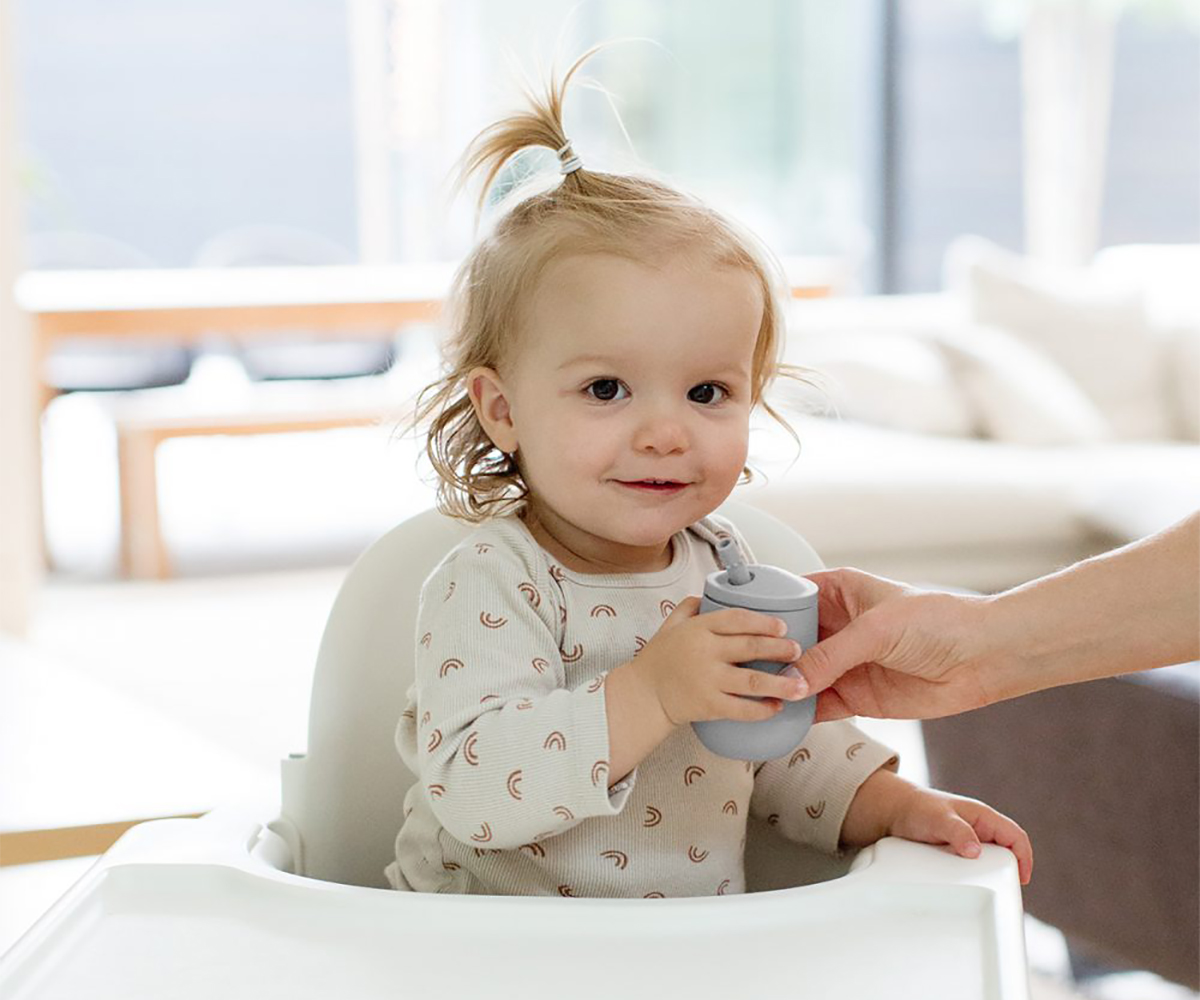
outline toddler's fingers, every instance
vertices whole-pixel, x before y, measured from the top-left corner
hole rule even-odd
[[[800,645],[792,640],[776,636],[760,635],[738,635],[722,637],[719,654],[727,663],[743,663],[756,660],[766,660],[788,663],[794,662],[800,656]],[[801,678],[795,677],[797,681]]]
[[[724,695],[719,702],[719,714],[716,718],[738,721],[764,721],[773,717],[782,709],[784,702],[774,698],[765,698],[757,700],[730,695]]]
[[[973,826],[960,816],[950,812],[945,823],[941,825],[940,834],[953,850],[960,856],[971,858],[978,858],[982,852],[980,841]]]
[[[981,841],[995,843],[1010,850],[1017,860],[1019,877],[1021,884],[1028,884],[1031,879],[1033,863],[1033,855],[1031,843],[1027,834],[1019,824],[1005,816],[986,808],[972,820],[972,824]]]
[[[710,612],[705,619],[710,631],[716,634],[732,636],[750,635],[769,636],[782,636],[786,634],[786,625],[780,618],[764,613],[742,608],[730,608],[715,612]]]
[[[759,698],[770,697],[792,702],[803,696],[804,692],[799,683],[799,679],[796,675],[772,674],[757,670],[730,666],[721,674],[721,689],[729,694]]]

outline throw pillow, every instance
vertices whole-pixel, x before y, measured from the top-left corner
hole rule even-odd
[[[975,325],[948,331],[939,337],[939,343],[957,379],[975,406],[979,426],[984,435],[1008,443],[1033,446],[1096,444],[1111,437],[1111,429],[1101,412],[1058,364],[999,329]]]
[[[1171,394],[1175,416],[1176,436],[1182,440],[1200,442],[1200,326],[1188,325],[1175,328],[1171,339],[1170,368],[1174,383]]]
[[[973,409],[954,378],[938,348],[928,340],[899,333],[842,333],[803,334],[789,341],[788,357],[811,371],[812,379],[806,386],[785,378],[774,385],[771,399],[796,412],[807,414],[827,414],[915,433],[969,437],[976,430]]]
[[[962,237],[951,245],[946,258],[946,284],[965,296],[973,322],[1005,329],[1059,364],[1106,416],[1116,437],[1124,439],[1157,439],[1169,436],[1172,421],[1164,396],[1164,347],[1147,322],[1141,292],[1114,288],[1091,278],[1084,269],[1072,270],[1044,266],[977,237]]]

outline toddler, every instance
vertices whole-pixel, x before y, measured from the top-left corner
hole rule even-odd
[[[513,153],[538,145],[557,151],[563,177],[554,189],[520,197],[466,259],[457,278],[447,374],[423,394],[417,418],[429,424],[427,451],[440,476],[439,503],[444,512],[481,525],[440,563],[423,586],[416,639],[416,680],[396,733],[400,754],[418,779],[409,791],[388,879],[396,889],[465,893],[667,897],[743,892],[746,819],[757,814],[792,840],[832,853],[892,835],[948,845],[963,856],[976,856],[982,839],[1008,845],[1017,855],[1023,882],[1032,866],[1028,837],[1015,823],[981,803],[919,788],[896,776],[894,754],[845,722],[818,724],[792,755],[760,765],[719,758],[703,748],[688,722],[711,719],[766,720],[799,694],[795,679],[735,667],[755,658],[790,664],[801,654],[776,617],[742,609],[698,615],[698,599],[720,538],[732,536],[752,561],[734,525],[713,513],[746,472],[750,414],[778,372],[783,327],[775,277],[758,245],[720,215],[660,182],[584,169],[561,127],[562,94],[582,59],[530,109],[485,129],[470,148],[464,171],[484,173],[484,194]]]

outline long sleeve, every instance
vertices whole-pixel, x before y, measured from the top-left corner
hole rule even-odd
[[[602,675],[568,690],[563,658],[577,658],[580,651],[560,649],[562,606],[555,582],[522,550],[482,535],[482,540],[460,547],[425,581],[418,618],[415,686],[396,738],[407,765],[417,774],[435,817],[453,838],[481,849],[509,849],[564,832],[586,818],[619,814],[632,783],[626,780],[610,793],[608,775],[608,733]]]
[[[768,762],[757,770],[750,807],[752,815],[765,819],[791,841],[812,846],[827,853],[837,853],[842,824],[851,802],[863,782],[880,767],[896,768],[898,758],[894,751],[872,739],[847,720],[814,725],[800,747],[787,757]]]

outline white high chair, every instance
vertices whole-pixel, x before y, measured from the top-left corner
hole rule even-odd
[[[859,853],[839,878],[797,887],[796,849],[759,823],[749,833],[748,882],[756,891],[742,896],[652,900],[569,899],[400,893],[382,888],[407,789],[413,780],[393,748],[393,732],[411,680],[414,620],[420,583],[467,529],[430,510],[403,523],[372,545],[351,569],[336,599],[320,647],[313,685],[308,752],[283,761],[282,807],[268,803],[219,809],[200,819],[149,822],[129,831],[0,961],[0,994],[5,1000],[67,998],[353,997],[606,998],[621,996],[726,1000],[749,991],[780,997],[1028,1000],[1020,892],[1014,859],[1006,849],[988,845],[978,860],[961,859],[942,849],[889,838]],[[819,558],[799,536],[763,512],[731,501],[724,510],[740,527],[759,559],[802,573],[821,568]]]

